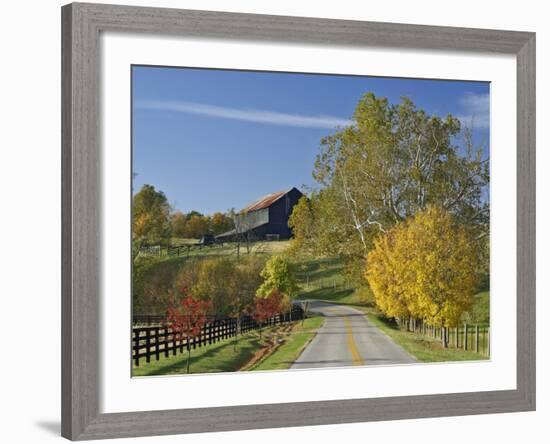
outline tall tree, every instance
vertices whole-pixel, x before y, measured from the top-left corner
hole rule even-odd
[[[216,212],[211,216],[210,223],[210,227],[213,234],[217,235],[228,231],[235,227],[232,218],[225,214],[220,212]]]
[[[461,131],[460,121],[450,115],[444,118],[428,115],[423,109],[417,109],[411,99],[405,98],[397,105],[390,104],[386,98],[378,98],[369,92],[358,103],[351,125],[323,139],[316,161],[313,174],[321,189],[319,193],[312,195],[315,223],[318,244],[333,248],[334,253],[350,257],[365,257],[371,248],[374,237],[430,205],[437,205],[454,215],[466,226],[478,231],[485,229],[488,216],[488,206],[482,197],[488,183],[488,160],[482,158],[482,151],[467,143],[465,149],[460,149],[455,143]],[[318,242],[323,236],[336,236],[340,242]],[[330,221],[331,227],[323,226],[325,221]]]
[[[145,244],[157,244],[167,242],[171,234],[171,230],[169,217],[170,213],[170,206],[166,197],[162,191],[158,191],[151,185],[145,184],[133,198],[132,241],[138,252],[141,246]]]
[[[219,317],[230,315],[234,297],[238,290],[236,281],[234,278],[236,271],[236,266],[235,262],[228,258],[215,258],[211,259],[206,259],[200,262],[198,268],[197,281],[191,289],[191,293],[197,298],[203,300],[210,300],[212,303],[212,313]]]
[[[179,237],[181,238],[186,236],[186,225],[187,219],[186,215],[179,211],[177,211],[170,216],[170,219],[172,234],[175,237]]]
[[[309,240],[314,238],[314,217],[312,208],[309,199],[304,194],[298,201],[296,205],[295,205],[289,218],[288,225],[292,231],[293,237],[291,245],[291,252],[310,252],[311,246]]]
[[[229,315],[237,319],[236,333],[234,343],[234,350],[236,350],[237,342],[241,332],[241,319],[243,315],[253,307],[255,299],[256,293],[262,282],[261,271],[263,269],[264,261],[255,255],[250,255],[244,260],[239,261],[236,267],[232,277],[234,283],[230,286],[235,289],[230,299]]]
[[[263,284],[257,289],[257,295],[261,297],[267,297],[276,291],[282,294],[282,299],[281,304],[286,309],[291,310],[292,299],[299,289],[297,282],[291,270],[291,266],[288,260],[281,255],[277,255],[271,257],[266,263],[260,274],[263,279]]]
[[[208,218],[202,215],[194,214],[192,216],[190,212],[187,216],[186,227],[185,229],[186,237],[196,239],[201,237],[209,232],[209,223]]]

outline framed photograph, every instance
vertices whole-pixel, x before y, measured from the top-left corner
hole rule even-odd
[[[62,197],[63,201],[62,388],[62,435],[75,440],[250,429],[535,410],[535,37],[534,33],[76,3],[62,7]]]

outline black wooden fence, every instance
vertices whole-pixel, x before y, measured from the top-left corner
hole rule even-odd
[[[233,337],[237,334],[237,318],[231,318],[219,319],[206,324],[199,335],[189,339],[180,337],[169,327],[162,325],[166,317],[156,316],[138,315],[134,317],[134,325],[147,323],[152,324],[156,319],[157,325],[143,326],[135,326],[132,330],[132,358],[135,365],[139,367],[140,359],[144,358],[148,364],[152,358],[159,360],[161,356],[166,357],[173,356],[186,351],[206,346]],[[286,322],[303,319],[304,312],[300,305],[294,304],[290,312],[284,312],[276,315],[260,325],[250,316],[241,317],[240,328],[241,334],[266,326],[271,326]]]

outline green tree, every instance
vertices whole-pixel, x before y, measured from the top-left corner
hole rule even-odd
[[[236,351],[237,342],[241,332],[241,317],[252,309],[254,305],[256,293],[262,282],[261,272],[265,261],[254,255],[250,255],[238,262],[233,277],[235,284],[231,286],[236,291],[231,296],[230,310],[229,315],[237,319],[237,333],[234,339],[234,350]]]
[[[238,291],[237,284],[235,277],[236,269],[235,262],[227,258],[216,258],[200,261],[198,268],[197,279],[191,290],[194,297],[201,300],[209,300],[212,304],[212,313],[217,317],[227,316],[231,311],[234,302],[233,300]]]
[[[461,131],[461,121],[450,115],[444,118],[428,115],[423,109],[417,109],[411,99],[403,98],[400,104],[393,105],[369,92],[359,101],[354,114],[352,124],[323,139],[315,164],[313,174],[319,185],[319,190],[310,196],[310,204],[314,230],[304,227],[303,231],[313,236],[310,245],[317,245],[327,253],[349,258],[364,259],[371,248],[375,237],[430,205],[436,205],[453,214],[465,226],[479,234],[488,229],[488,205],[482,197],[489,181],[487,159],[483,159],[481,149],[476,150],[467,136],[466,150],[460,150],[455,142]],[[303,230],[295,225],[294,230],[299,233]]]
[[[151,185],[143,185],[139,192],[133,196],[132,238],[134,250],[138,252],[141,246],[147,244],[158,244],[168,242],[171,235],[171,229],[169,217],[170,213],[170,207],[167,199],[162,191],[158,191]]]
[[[195,210],[192,210],[186,215],[188,219],[189,218],[194,216],[198,216],[200,217],[204,216],[203,214]]]
[[[283,295],[282,305],[287,309],[290,309],[292,299],[299,289],[299,287],[293,275],[289,261],[280,255],[270,257],[260,274],[263,279],[263,282],[257,291],[257,295],[261,297],[268,297],[275,290]]]
[[[294,207],[292,212],[289,218],[288,225],[292,231],[293,237],[291,244],[291,252],[309,252],[311,248],[311,241],[314,237],[315,223],[313,211],[309,200],[305,195],[302,196]]]

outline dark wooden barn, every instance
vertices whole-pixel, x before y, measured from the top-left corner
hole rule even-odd
[[[241,236],[245,236],[257,240],[270,240],[289,239],[292,233],[288,225],[288,221],[294,206],[303,194],[296,188],[294,187],[288,190],[272,193],[261,198],[251,204],[242,211],[235,222],[235,229],[219,235],[215,238],[221,241],[232,241]]]

